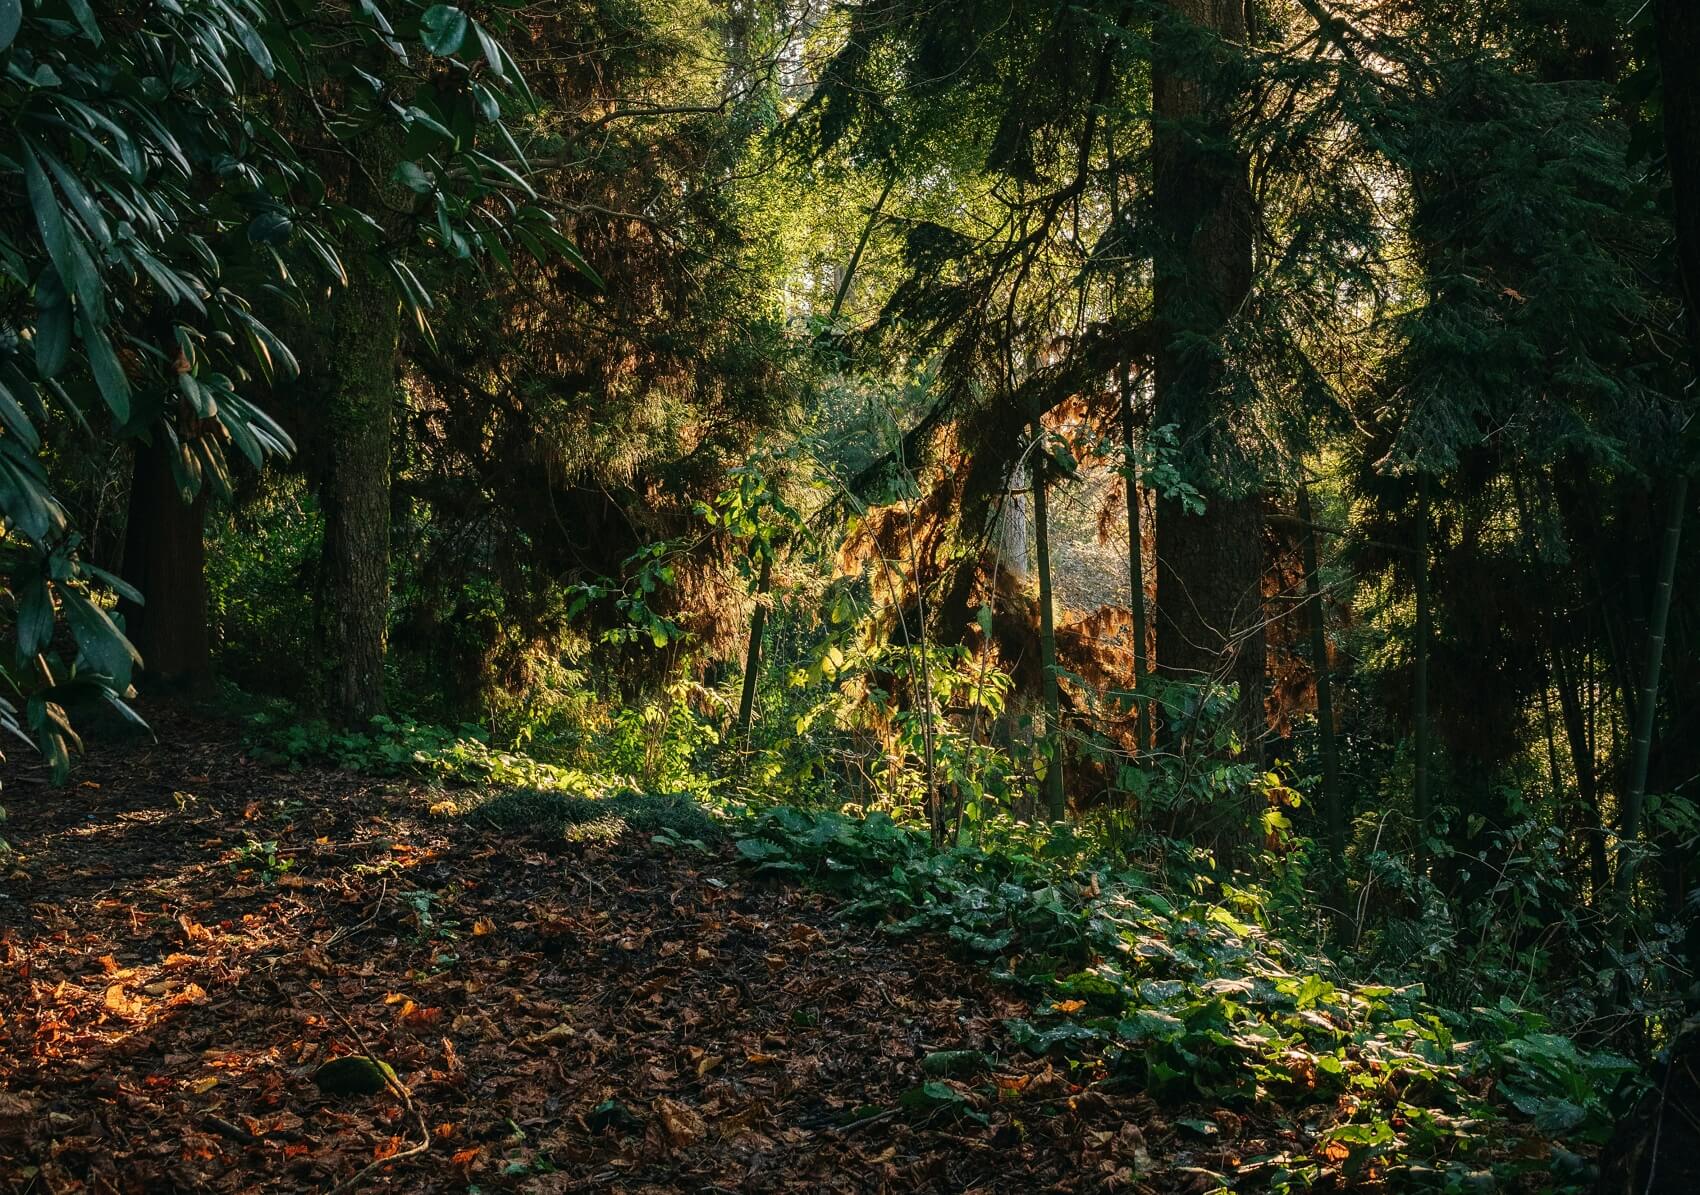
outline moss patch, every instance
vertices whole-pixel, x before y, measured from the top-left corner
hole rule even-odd
[[[663,832],[680,839],[694,839],[706,843],[725,837],[721,825],[693,799],[681,794],[648,794],[627,790],[600,797],[534,789],[509,789],[456,811],[472,824],[504,830],[532,830],[577,840],[598,839],[612,841],[627,833],[650,835]]]

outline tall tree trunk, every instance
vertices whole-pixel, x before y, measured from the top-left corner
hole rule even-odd
[[[747,743],[753,719],[753,713],[761,662],[761,654],[767,610],[767,598],[771,581],[771,550],[763,550],[756,593],[756,599],[751,621],[737,725],[739,739]]]
[[[1689,339],[1691,369],[1700,376],[1700,79],[1693,67],[1700,50],[1700,9],[1690,0],[1659,0],[1656,16],[1667,154],[1675,200],[1675,225],[1679,267]],[[1636,702],[1630,764],[1622,807],[1617,887],[1626,893],[1632,885],[1636,844],[1648,774],[1662,661],[1683,519],[1687,506],[1689,450],[1684,444],[1671,485]]]
[[[1199,68],[1198,38],[1219,38],[1217,44],[1242,43],[1247,35],[1243,0],[1170,0],[1172,16],[1160,23],[1153,65],[1153,184],[1159,240],[1154,277],[1155,313],[1161,336],[1156,358],[1156,424],[1176,426],[1187,458],[1203,465],[1192,472],[1207,501],[1203,515],[1189,514],[1177,500],[1161,501],[1157,516],[1158,666],[1172,679],[1214,678],[1239,682],[1239,727],[1247,742],[1255,745],[1262,736],[1265,653],[1261,586],[1264,567],[1262,500],[1236,489],[1217,466],[1235,455],[1224,424],[1222,333],[1251,290],[1252,202],[1245,156],[1231,144],[1231,98],[1209,66]]]
[[[200,686],[211,677],[210,665],[204,539],[206,497],[204,485],[192,501],[184,502],[173,474],[172,457],[176,449],[157,431],[155,444],[137,442],[125,533],[124,576],[144,597],[145,605],[121,602],[127,635],[142,656],[146,676],[175,685]]]
[[[1049,539],[1047,489],[1048,455],[1044,450],[1042,428],[1036,420],[1033,426],[1034,445],[1031,460],[1034,525],[1035,566],[1038,574],[1038,590],[1043,697],[1046,714],[1046,733],[1051,753],[1044,780],[1044,796],[1048,814],[1053,821],[1061,821],[1067,813],[1063,771],[1064,744],[1061,721]]]
[[[1597,904],[1608,889],[1610,877],[1605,842],[1605,829],[1599,805],[1597,769],[1587,725],[1587,712],[1583,707],[1576,680],[1566,662],[1565,656],[1555,638],[1552,644],[1553,674],[1558,693],[1560,712],[1584,815],[1588,818],[1587,847],[1593,901]]]
[[[1695,71],[1696,56],[1700,56],[1700,8],[1690,0],[1658,0],[1657,19],[1659,54],[1662,70],[1663,116],[1668,162],[1675,198],[1675,220],[1680,279],[1684,297],[1692,369],[1700,375],[1700,74]]]
[[[1132,623],[1134,667],[1131,687],[1134,693],[1134,732],[1138,751],[1144,752],[1149,744],[1148,730],[1151,719],[1144,704],[1143,681],[1148,669],[1148,637],[1142,505],[1140,494],[1140,472],[1136,449],[1136,423],[1134,362],[1125,358],[1117,365],[1118,373],[1128,545],[1129,605]],[[1112,225],[1120,236],[1122,221],[1120,194],[1121,173],[1116,157],[1112,130],[1107,141],[1111,162],[1110,201]],[[1119,308],[1126,279],[1125,267],[1118,266],[1116,273],[1116,296]]]
[[[1651,744],[1658,707],[1657,697],[1683,520],[1687,504],[1688,478],[1682,473],[1672,482],[1645,646],[1645,656],[1637,703],[1627,784],[1622,806],[1617,884],[1620,891],[1628,892],[1631,887],[1651,752]]]
[[[1317,537],[1308,485],[1300,485],[1298,497],[1298,516],[1304,524],[1302,547],[1306,584],[1312,666],[1315,679],[1318,732],[1323,764],[1322,798],[1330,846],[1336,862],[1343,858],[1346,835],[1346,821],[1338,779],[1338,756],[1332,704],[1332,679],[1327,646],[1326,623],[1320,580]]]
[[[1431,804],[1429,768],[1431,749],[1428,673],[1431,637],[1432,605],[1430,590],[1429,527],[1430,518],[1429,480],[1427,472],[1418,474],[1418,505],[1414,568],[1416,613],[1413,650],[1413,677],[1412,700],[1414,735],[1414,780],[1413,803],[1417,826],[1416,855],[1420,860],[1426,856]]]
[[[385,709],[384,675],[390,600],[389,551],[392,435],[397,389],[402,309],[384,257],[392,248],[382,243],[346,254],[347,285],[330,293],[320,371],[324,457],[318,495],[325,519],[322,575],[326,589],[325,635],[332,664],[330,707],[336,721],[360,726]],[[348,187],[351,201],[362,210],[387,214],[385,235],[395,237],[415,196],[389,178],[401,148],[394,134],[380,134],[363,168],[351,171]]]
[[[1141,752],[1148,746],[1148,717],[1141,685],[1148,670],[1147,650],[1148,640],[1142,506],[1138,465],[1135,453],[1135,414],[1131,363],[1125,362],[1121,366],[1121,417],[1123,445],[1126,463],[1125,489],[1129,554],[1129,597],[1132,622],[1134,666],[1133,685],[1135,696],[1134,717],[1135,739]]]
[[[384,674],[389,611],[390,485],[392,431],[400,329],[399,298],[377,265],[362,255],[350,255],[348,286],[332,296],[324,397],[328,460],[319,495],[325,518],[323,573],[328,590],[326,635],[333,668],[330,698],[334,715],[345,724],[362,724],[385,709]]]

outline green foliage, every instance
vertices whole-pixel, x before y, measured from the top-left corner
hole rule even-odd
[[[293,767],[325,765],[378,776],[414,776],[464,784],[484,784],[578,791],[592,783],[583,773],[538,761],[527,754],[491,747],[487,732],[474,725],[449,728],[381,715],[372,719],[366,731],[338,731],[323,721],[262,712],[249,716],[249,751],[259,760]]]
[[[1528,1116],[1539,1134],[1582,1142],[1602,1140],[1619,1105],[1616,1088],[1635,1068],[1612,1054],[1589,1054],[1512,1004],[1468,1014],[1435,1006],[1419,988],[1349,983],[1325,960],[1299,954],[1268,931],[1268,916],[1256,893],[1227,889],[1213,902],[1152,887],[1148,878],[1082,855],[1075,836],[1043,842],[1034,851],[932,850],[923,837],[876,813],[862,820],[780,807],[760,816],[737,847],[754,874],[801,878],[847,897],[845,914],[879,920],[891,934],[936,933],[965,953],[992,961],[998,976],[1019,986],[1035,1004],[1035,1015],[1007,1026],[1017,1046],[1070,1060],[1093,1073],[1181,1102],[1301,1104],[1336,1101],[1343,1114],[1322,1134],[1322,1156],[1340,1163],[1349,1179],[1371,1168],[1403,1189],[1467,1189],[1472,1171],[1491,1163],[1509,1177],[1532,1168],[1511,1143],[1527,1133],[1515,1114]],[[1494,1074],[1502,1098],[1483,1100],[1476,1075]],[[1302,1185],[1304,1165],[1291,1162],[1271,1180]]]
[[[297,359],[255,308],[298,299],[299,280],[347,283],[341,254],[374,252],[426,335],[431,297],[377,217],[357,207],[346,185],[298,145],[370,145],[376,128],[387,128],[408,155],[397,176],[419,198],[408,233],[434,254],[461,261],[486,252],[506,265],[509,239],[547,260],[561,254],[583,266],[521,175],[530,168],[503,122],[503,105],[522,103],[527,93],[511,58],[488,29],[449,5],[394,4],[394,23],[374,2],[355,5],[332,47],[321,44],[317,6],[291,0],[223,0],[97,15],[88,4],[32,6],[0,49],[0,184],[23,201],[8,205],[0,226],[0,599],[10,608],[16,651],[0,678],[24,703],[23,718],[61,780],[78,741],[64,709],[79,692],[93,690],[122,708],[139,657],[107,610],[111,592],[140,604],[144,597],[91,563],[40,458],[58,432],[164,442],[185,499],[204,487],[231,496],[230,449],[254,468],[293,451],[291,437],[248,396],[296,377]],[[441,64],[424,63],[407,52],[416,32]],[[15,728],[15,705],[0,697],[0,724]],[[481,61],[445,57],[475,41]],[[55,641],[61,617],[71,635]]]
[[[554,790],[512,789],[480,802],[470,802],[459,813],[474,823],[509,830],[535,830],[575,837],[589,835],[615,837],[626,831],[657,837],[670,844],[703,846],[723,838],[725,830],[692,795],[675,793],[642,793],[625,788],[601,795],[586,795]]]
[[[303,700],[318,694],[322,680],[312,607],[299,599],[315,578],[323,546],[323,517],[298,477],[268,476],[258,495],[233,508],[215,507],[207,523],[206,583],[213,656],[220,673],[241,688]]]
[[[261,841],[251,838],[237,849],[230,865],[233,872],[257,869],[264,883],[270,883],[293,868],[293,861],[278,854],[279,843],[275,840]]]

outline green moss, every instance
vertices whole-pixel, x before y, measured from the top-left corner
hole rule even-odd
[[[472,824],[507,830],[531,830],[563,835],[574,840],[599,839],[613,841],[628,832],[646,835],[665,832],[677,838],[707,842],[724,837],[723,828],[697,802],[682,794],[648,794],[627,790],[599,797],[533,789],[509,789],[459,813]]]
[[[328,1095],[369,1095],[383,1092],[397,1076],[388,1063],[361,1055],[349,1055],[327,1061],[314,1072],[314,1083]]]

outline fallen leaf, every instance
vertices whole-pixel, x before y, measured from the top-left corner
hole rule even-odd
[[[558,1045],[576,1036],[578,1031],[572,1025],[564,1023],[552,1027],[537,1034],[528,1039],[530,1044],[542,1046]]]
[[[706,1122],[696,1110],[684,1104],[666,1097],[657,1097],[653,1106],[669,1138],[675,1147],[685,1147],[700,1138],[706,1130]]]
[[[147,1005],[146,1000],[140,997],[132,997],[120,982],[107,986],[103,1000],[103,1005],[108,1011],[120,1016],[129,1017],[144,1015]]]

